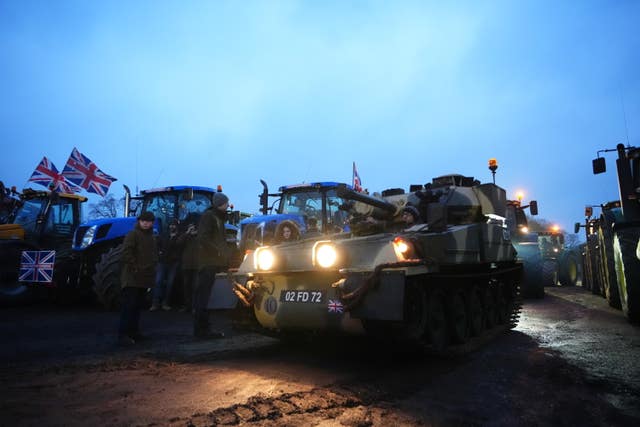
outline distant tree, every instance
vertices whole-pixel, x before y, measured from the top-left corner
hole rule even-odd
[[[98,202],[89,204],[89,219],[110,218],[114,218],[119,216],[122,207],[124,203],[124,198],[117,199],[112,195],[109,194],[102,199]]]

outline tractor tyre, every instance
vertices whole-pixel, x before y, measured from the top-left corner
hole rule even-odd
[[[121,282],[120,275],[122,266],[121,259],[124,245],[120,244],[101,256],[100,261],[95,265],[96,271],[93,277],[93,289],[99,303],[107,310],[114,311],[120,309],[121,299]]]
[[[621,306],[616,275],[616,270],[614,258],[613,239],[611,234],[611,228],[607,227],[600,227],[598,230],[598,237],[601,260],[601,275],[605,296],[610,306],[620,310]]]
[[[640,261],[636,256],[636,252],[640,233],[640,229],[636,228],[628,228],[614,232],[614,255],[619,295],[622,309],[630,322],[636,324],[640,324]]]
[[[558,268],[558,264],[556,260],[552,259],[545,259],[542,263],[542,282],[544,286],[557,286],[557,278],[558,274],[557,272]]]
[[[543,260],[538,245],[518,245],[518,257],[522,260],[523,266],[522,284],[521,293],[524,298],[543,298],[545,293],[544,291],[543,272]]]
[[[579,267],[578,254],[573,250],[566,250],[559,262],[559,266],[558,277],[560,285],[565,286],[576,286],[578,281],[579,271]]]

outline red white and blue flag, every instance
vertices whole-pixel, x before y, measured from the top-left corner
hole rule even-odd
[[[46,187],[55,192],[74,193],[80,190],[80,189],[66,179],[64,175],[58,172],[57,168],[55,166],[50,160],[45,157],[42,160],[38,165],[29,180],[29,181],[37,183]]]
[[[331,300],[331,298],[328,302],[328,312],[332,313],[343,313],[344,309],[343,303],[341,301],[337,300]]]
[[[53,275],[55,259],[55,250],[48,251],[23,251],[22,253],[20,267],[19,281],[24,282],[32,282],[51,283],[53,279]]]
[[[353,162],[353,175],[352,186],[354,190],[358,192],[362,192],[363,191],[362,186],[362,184],[358,173],[356,167],[355,162]]]
[[[74,148],[68,160],[62,173],[69,181],[89,192],[95,193],[104,197],[107,193],[112,182],[117,179],[103,172],[88,158]]]

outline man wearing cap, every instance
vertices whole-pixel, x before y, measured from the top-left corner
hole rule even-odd
[[[225,335],[221,332],[212,332],[210,329],[209,314],[207,310],[208,302],[215,279],[216,273],[224,271],[228,268],[231,252],[226,242],[225,233],[226,211],[228,207],[228,197],[220,192],[214,193],[212,206],[204,212],[200,220],[196,239],[198,264],[198,275],[193,303],[194,336],[198,338],[221,338]]]
[[[402,219],[405,223],[407,229],[408,228],[414,225],[418,224],[422,222],[420,214],[417,208],[411,205],[406,205],[402,211]]]
[[[140,333],[139,326],[140,311],[146,295],[147,289],[154,286],[158,259],[156,242],[153,235],[153,225],[155,218],[153,213],[145,211],[140,214],[133,230],[128,233],[124,239],[122,260],[123,266],[121,275],[122,293],[122,302],[118,343],[122,345],[131,345],[144,338]]]

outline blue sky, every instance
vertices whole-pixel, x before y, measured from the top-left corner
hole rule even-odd
[[[61,170],[74,146],[118,180],[109,191],[121,197],[123,184],[140,189],[169,185],[222,185],[237,209],[257,213],[261,178],[273,189],[285,184],[326,180],[350,182],[354,160],[365,188],[375,191],[429,182],[435,176],[456,172],[490,182],[487,159],[497,157],[500,166],[495,180],[513,197],[519,188],[539,203],[541,217],[569,228],[583,217],[584,206],[617,198],[613,153],[607,156],[609,173],[593,177],[590,164],[597,151],[620,143],[640,145],[640,1],[475,1],[463,2],[395,1],[21,1],[0,0],[0,133],[3,158],[0,177],[6,185],[29,186],[27,180],[44,155]]]

